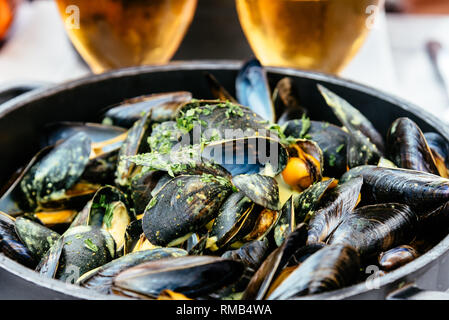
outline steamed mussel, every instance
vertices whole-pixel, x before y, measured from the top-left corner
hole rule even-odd
[[[0,252],[11,259],[33,269],[43,277],[54,278],[105,294],[144,299],[297,299],[345,287],[363,281],[364,268],[374,265],[385,272],[391,272],[423,254],[447,234],[449,223],[449,143],[437,132],[422,133],[418,123],[406,118],[395,119],[387,132],[379,132],[366,116],[346,100],[322,85],[317,86],[315,94],[321,94],[322,102],[335,116],[335,124],[308,117],[315,113],[305,105],[302,92],[293,78],[284,78],[273,84],[258,60],[251,60],[243,66],[235,81],[236,97],[231,96],[234,88],[225,88],[214,74],[205,74],[215,100],[197,100],[188,92],[172,92],[140,96],[106,108],[100,115],[99,123],[59,122],[45,125],[39,136],[41,150],[12,177],[0,199]]]

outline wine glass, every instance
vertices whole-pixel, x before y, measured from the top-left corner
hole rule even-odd
[[[383,0],[241,0],[236,0],[236,4],[240,22],[244,32],[255,54],[264,65],[287,67],[294,67],[331,73],[338,73],[357,53],[374,23],[375,16],[383,4]]]
[[[98,73],[117,68],[150,64],[162,64],[168,62],[176,52],[193,18],[198,0],[61,0],[56,0],[60,14],[63,18],[65,27],[72,42],[78,51],[94,72]]]
[[[5,38],[10,27],[13,21],[15,14],[16,8],[19,4],[19,0],[0,0],[0,41],[4,39]]]

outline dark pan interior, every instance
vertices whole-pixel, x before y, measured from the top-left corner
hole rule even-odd
[[[3,185],[17,168],[24,164],[38,151],[39,133],[43,125],[56,121],[100,121],[100,111],[107,106],[138,95],[179,90],[191,91],[195,98],[212,98],[204,74],[208,70],[234,95],[234,81],[240,64],[236,62],[193,62],[156,67],[132,68],[79,80],[49,89],[23,95],[0,107],[0,147],[3,152],[0,158],[0,183]],[[418,108],[411,106],[403,101],[369,88],[336,78],[318,74],[285,69],[269,68],[269,79],[272,86],[286,74],[294,78],[300,91],[303,105],[309,109],[311,118],[317,120],[323,120],[338,124],[337,120],[325,104],[316,87],[316,83],[321,83],[347,100],[369,118],[382,134],[386,133],[391,123],[398,117],[409,117],[419,125],[424,132],[435,131],[449,139],[448,131],[437,119]]]

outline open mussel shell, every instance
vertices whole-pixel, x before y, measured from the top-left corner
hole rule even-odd
[[[307,234],[307,224],[300,224],[286,239],[281,246],[272,252],[264,261],[252,278],[245,291],[242,299],[247,300],[260,300],[264,299],[269,289],[271,284],[283,269],[292,255],[297,249],[302,247],[306,244]]]
[[[403,245],[396,247],[389,250],[380,254],[378,258],[378,261],[381,268],[388,271],[395,269],[415,259],[419,256],[418,252],[412,247],[408,245]]]
[[[150,298],[157,298],[162,290],[171,290],[185,295],[190,298],[194,298],[213,293],[213,292],[233,283],[239,279],[243,271],[243,266],[241,262],[208,256],[184,256],[186,257],[170,258],[147,262],[128,269],[117,275],[114,279],[112,289],[114,293],[123,295],[134,296],[135,294]]]
[[[123,250],[125,243],[125,233],[129,224],[135,220],[134,211],[131,210],[128,203],[126,195],[116,188],[111,186],[105,186],[98,190],[93,198],[88,217],[87,222],[88,225],[102,228],[110,233],[115,240],[117,251],[120,252]]]
[[[179,257],[187,255],[186,250],[175,248],[159,248],[155,249],[130,253],[88,272],[78,279],[77,284],[83,287],[94,290],[101,293],[108,294],[112,293],[111,289],[114,277],[118,275],[120,272],[145,262],[157,260],[172,257]]]
[[[271,99],[271,91],[268,82],[265,69],[263,67],[257,59],[252,59],[243,65],[236,79],[236,93],[238,101],[243,105],[250,107],[253,111],[264,119],[274,122],[276,121],[276,117],[273,103]]]
[[[131,180],[130,190],[129,194],[134,207],[137,214],[143,213],[147,205],[152,198],[152,192],[166,172],[157,170],[143,170],[135,175]]]
[[[279,188],[276,180],[272,177],[266,176],[259,174],[244,174],[232,177],[232,182],[235,187],[247,197],[256,204],[268,209],[276,211],[280,209],[279,196]]]
[[[111,235],[106,231],[102,229],[90,226],[72,227],[51,247],[42,260],[37,269],[40,273],[50,277],[54,277],[68,283],[75,283],[78,278],[85,273],[91,270],[101,266],[111,261],[115,258],[115,242]]]
[[[440,175],[433,155],[422,132],[415,122],[408,118],[398,118],[390,127],[387,137],[387,153],[389,158],[400,168],[415,170]]]
[[[307,243],[310,244],[320,242],[325,242],[327,238],[340,223],[344,217],[354,209],[358,203],[360,191],[362,187],[363,181],[363,177],[357,177],[339,185],[323,196],[316,210],[312,215],[309,224],[308,238]]]
[[[376,149],[382,152],[385,148],[383,138],[368,119],[355,108],[346,101],[331,91],[321,85],[318,84],[318,88],[327,103],[344,127],[347,128],[350,133],[359,131],[375,145]]]
[[[294,207],[293,196],[290,197],[284,204],[281,210],[279,219],[274,228],[274,232],[273,234],[275,242],[278,247],[281,246],[287,236],[293,231],[296,226],[295,209]]]
[[[52,279],[56,277],[56,274],[58,270],[63,249],[65,244],[63,235],[50,247],[50,248],[42,258],[36,268],[35,271],[39,273],[43,277]]]
[[[161,122],[173,119],[181,105],[191,100],[192,98],[192,94],[188,92],[170,92],[168,93],[163,93],[147,95],[142,96],[126,100],[118,105],[111,107],[105,114],[105,118],[102,123],[107,123],[122,127],[129,128],[137,121],[141,119],[143,114],[151,112],[152,121]]]
[[[428,209],[441,205],[449,201],[449,180],[436,175],[412,170],[402,169],[387,168],[372,166],[361,166],[352,169],[342,176],[340,183],[345,182],[358,176],[362,176],[363,180],[362,195],[364,203],[370,204],[381,203],[395,202],[407,204],[413,207]],[[429,210],[418,210],[417,214],[421,215],[427,213]]]
[[[17,217],[15,223],[15,230],[19,238],[34,255],[40,261],[53,244],[60,238],[59,234],[44,226],[40,224],[30,220],[22,217]]]
[[[216,250],[232,242],[241,239],[236,239],[236,236],[245,225],[251,223],[254,213],[257,214],[254,202],[253,202],[241,192],[237,192],[230,195],[219,209],[219,212],[213,223],[212,228],[209,234],[208,245],[212,250]]]
[[[290,120],[297,119],[301,119],[302,117],[307,115],[307,110],[301,104],[299,95],[298,90],[292,78],[286,77],[280,80],[277,84],[275,89],[273,92],[273,101],[277,117],[277,123],[282,125],[283,124]]]
[[[238,103],[236,99],[225,89],[215,77],[215,76],[208,72],[207,73],[206,71],[205,76],[208,82],[210,89],[211,92],[214,97],[215,98],[221,101],[228,101],[234,103]]]
[[[311,216],[315,213],[315,211],[319,204],[321,199],[333,183],[336,180],[332,178],[327,180],[318,182],[312,185],[300,194],[291,196],[289,200],[285,202],[281,212],[281,216],[274,230],[274,239],[277,245],[280,246],[288,235],[295,229],[297,224],[304,222],[309,221]]]
[[[449,167],[449,144],[446,139],[439,134],[435,132],[429,132],[424,134],[425,137],[428,144],[432,151],[439,154],[444,160],[447,167]]]
[[[57,203],[66,199],[68,190],[72,188],[82,175],[89,160],[89,156],[91,151],[91,142],[89,137],[84,133],[80,132],[69,138],[55,147],[41,159],[25,174],[20,183],[20,187],[24,197],[31,209],[52,207]]]
[[[265,238],[262,240],[257,240],[246,243],[240,248],[236,250],[226,251],[221,257],[225,259],[231,259],[237,261],[242,262],[244,266],[244,271],[240,279],[233,284],[224,288],[224,289],[212,295],[213,298],[224,298],[243,292],[246,288],[251,278],[263,262],[266,257],[269,253],[269,241]]]
[[[145,211],[143,219],[143,230],[148,240],[155,245],[165,246],[173,243],[172,242],[200,229],[217,216],[218,210],[232,190],[230,182],[224,178],[207,175],[188,175],[176,177],[165,184],[149,203]]]
[[[93,144],[99,143],[107,141],[112,141],[116,138],[125,134],[126,134],[126,129],[119,127],[99,124],[97,123],[69,122],[64,121],[49,124],[45,126],[42,141],[42,147],[53,145],[65,140],[78,133],[81,132],[85,133],[91,140]],[[108,145],[104,152],[108,152],[119,148],[124,139],[120,139]]]
[[[199,144],[203,140],[209,141],[226,140],[248,136],[253,136],[257,134],[260,136],[271,136],[270,123],[262,118],[252,110],[249,107],[229,102],[201,100],[184,105],[176,119],[177,125],[177,129],[190,134],[187,138],[191,139],[190,144]]]
[[[13,218],[4,213],[0,212],[0,253],[2,253],[11,259],[31,268],[35,267],[37,263],[34,253],[32,252],[22,243],[15,230],[15,222]]]
[[[337,126],[325,122],[311,121],[305,118],[299,119],[288,121],[284,130],[284,135],[299,138],[306,138],[315,142],[316,142],[322,151],[324,159],[323,170],[323,176],[333,176],[337,177],[342,175],[347,169],[347,145],[350,138],[350,135]]]
[[[234,176],[241,174],[246,174],[259,173],[273,177],[280,173],[286,166],[288,158],[287,150],[276,140],[271,138],[265,137],[254,136],[250,137],[240,138],[235,139],[213,142],[205,146],[201,154],[202,158],[209,160],[216,164],[220,165]]]
[[[30,209],[28,202],[24,197],[20,184],[23,178],[35,164],[39,161],[52,150],[53,150],[54,146],[50,146],[42,149],[35,155],[33,157],[24,167],[20,169],[13,175],[4,188],[4,191],[0,199],[0,210],[7,213],[12,216],[17,216],[24,213],[24,211]]]
[[[355,283],[358,279],[360,264],[359,258],[356,250],[349,246],[343,245],[332,245],[324,247],[309,257],[289,274],[276,287],[271,289],[267,297],[268,300],[286,299],[325,292],[335,290]]]
[[[321,199],[336,181],[333,177],[329,179],[325,180],[315,183],[305,190],[298,195],[293,195],[293,203],[295,214],[295,220],[297,224],[304,222],[308,222],[320,204]]]
[[[129,129],[127,136],[120,149],[118,159],[116,174],[116,184],[122,187],[127,187],[129,184],[136,166],[131,162],[125,158],[149,151],[149,147],[147,143],[147,139],[151,132],[151,112],[147,113]]]
[[[289,154],[289,158],[287,164],[282,173],[283,181],[298,191],[302,191],[306,189],[315,182],[321,181],[324,162],[323,154],[317,143],[303,139],[297,139],[294,143],[289,145],[287,149]]]
[[[377,253],[388,250],[398,245],[411,241],[414,236],[417,223],[417,216],[407,205],[395,203],[390,203],[386,204],[379,204],[362,207],[355,210],[350,214],[346,215],[345,219],[341,223],[335,230],[329,238],[327,244],[346,244],[351,246],[356,249],[363,258],[368,258]]]

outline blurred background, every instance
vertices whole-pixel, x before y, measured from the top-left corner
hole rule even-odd
[[[446,117],[449,109],[449,50],[449,0],[386,0],[383,8],[376,13],[375,23],[369,26],[370,31],[354,40],[350,52],[345,52],[346,60],[337,67],[330,67],[299,61],[297,66],[306,66],[310,69],[335,73],[342,77],[366,84],[402,97],[441,117]],[[98,33],[91,38],[108,50],[101,54],[91,45],[86,44],[86,34],[79,34],[67,27],[67,17],[63,11],[73,2],[80,3],[84,1],[44,0],[0,0],[0,88],[26,82],[57,83],[108,70],[113,67],[102,63],[118,56],[127,59],[119,47],[111,46],[107,38]],[[152,52],[160,55],[153,61],[213,59],[234,59],[245,60],[255,55],[259,58],[267,51],[257,41],[256,34],[247,23],[256,19],[244,12],[246,3],[255,0],[238,0],[239,12],[235,0],[199,0],[195,11],[196,0],[185,0],[183,7],[179,9],[179,19],[161,14],[157,24],[167,33],[176,26],[178,32],[160,35],[155,31],[148,34],[149,39],[170,39],[162,53]],[[336,15],[332,31],[327,31],[334,37],[347,38],[346,32],[354,25],[350,17],[341,11]],[[310,50],[315,43],[308,41],[315,35],[312,31],[306,35],[285,35],[287,44],[304,44],[293,49],[297,52]],[[132,24],[138,24],[150,30],[151,25],[144,25],[146,16],[142,13],[143,20],[134,18],[141,13],[127,13],[119,17]],[[304,15],[302,22],[312,30],[316,30],[313,24],[320,22],[320,16],[313,16],[309,22]],[[107,0],[98,1],[85,1],[85,7],[81,6],[81,18],[92,3],[102,3]],[[338,55],[340,48],[334,42],[328,56]],[[108,7],[108,16],[112,19],[117,19],[117,12]],[[261,57],[266,61],[277,61],[264,63],[282,65],[278,60]],[[344,0],[321,0],[325,2],[348,1],[348,6],[356,1]],[[151,64],[149,59],[139,60],[137,64]],[[100,33],[103,27],[97,23],[95,31]],[[92,22],[99,17],[92,11]],[[371,13],[366,5],[368,18]],[[75,18],[71,23],[80,23]],[[371,2],[381,4],[382,0]],[[133,60],[127,64],[132,66]]]

